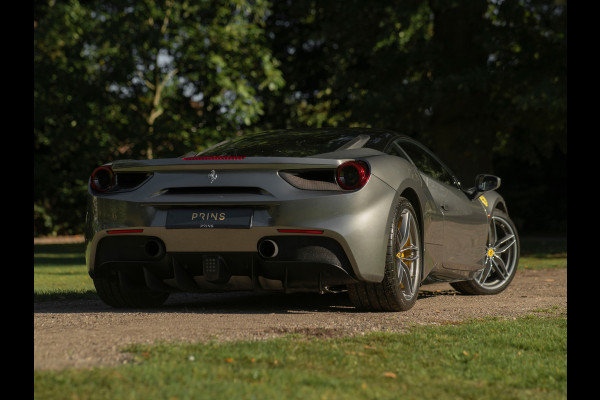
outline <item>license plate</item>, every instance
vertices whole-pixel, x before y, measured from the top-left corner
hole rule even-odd
[[[253,213],[251,208],[191,208],[189,209],[181,209],[169,210],[167,214],[166,227],[171,229],[184,228],[201,228],[205,229],[222,228],[250,228]]]

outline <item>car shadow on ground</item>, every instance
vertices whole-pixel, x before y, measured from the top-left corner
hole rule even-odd
[[[34,313],[100,313],[104,312],[121,313],[143,312],[148,313],[193,313],[216,314],[278,314],[326,312],[361,313],[366,311],[355,308],[347,293],[330,293],[326,294],[310,293],[290,293],[228,292],[226,293],[172,293],[164,306],[151,308],[127,308],[121,309],[108,306],[98,299],[64,299],[34,303]],[[443,296],[454,296],[459,294],[453,290],[427,290],[421,289],[418,300]]]

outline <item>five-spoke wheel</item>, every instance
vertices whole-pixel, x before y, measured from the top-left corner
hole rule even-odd
[[[397,272],[397,278],[400,283],[400,287],[403,295],[406,300],[410,300],[417,295],[420,284],[420,262],[419,257],[420,245],[419,247],[420,240],[418,228],[418,223],[415,218],[414,213],[407,208],[402,211],[399,222],[399,226],[395,233],[394,238],[395,259]]]
[[[413,307],[417,299],[422,277],[423,264],[422,253],[422,242],[419,221],[412,205],[406,198],[400,198],[392,211],[394,216],[392,225],[389,227],[390,233],[383,281],[379,283],[361,282],[348,286],[348,292],[351,300],[359,308],[372,310],[395,311],[406,311]]]
[[[472,281],[456,282],[451,284],[454,288],[463,293],[470,294],[495,294],[504,290],[510,283],[515,275],[518,264],[520,252],[520,244],[516,229],[513,223],[507,215],[499,210],[496,209],[490,220],[487,245],[485,250],[484,265],[483,269],[477,273]]]

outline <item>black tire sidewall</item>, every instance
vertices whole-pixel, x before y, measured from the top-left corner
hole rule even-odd
[[[398,306],[398,310],[407,310],[413,307],[418,297],[418,292],[423,272],[423,258],[422,237],[419,220],[413,206],[407,198],[400,197],[395,207],[391,226],[389,229],[390,235],[387,249],[385,272],[382,284],[387,297],[393,297]],[[407,300],[402,290],[398,276],[398,268],[395,257],[398,250],[395,245],[394,240],[397,231],[400,218],[404,210],[408,210],[412,215],[414,223],[416,224],[417,234],[419,238],[418,255],[418,273],[419,284],[415,293],[411,299]]]

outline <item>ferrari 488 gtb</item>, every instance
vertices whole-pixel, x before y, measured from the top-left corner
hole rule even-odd
[[[514,278],[519,258],[519,240],[503,199],[496,191],[501,179],[492,175],[476,175],[473,187],[465,188],[434,154],[412,138],[389,131],[357,128],[353,129],[288,130],[244,135],[217,145],[202,152],[178,158],[146,160],[121,160],[100,166],[91,174],[85,237],[87,266],[101,300],[114,307],[144,307],[161,305],[172,292],[234,291],[238,290],[339,292],[346,291],[357,308],[374,310],[408,310],[415,304],[421,284],[449,281],[459,292],[473,294],[495,294],[505,289]]]

